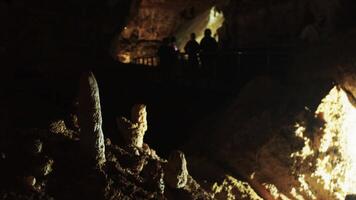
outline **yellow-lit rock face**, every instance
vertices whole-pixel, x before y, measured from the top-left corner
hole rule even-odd
[[[313,118],[307,117],[302,113],[294,127],[294,133],[297,139],[294,142],[300,141],[302,145],[294,150],[292,140],[287,140],[277,137],[269,141],[259,152],[260,156],[257,161],[262,168],[256,172],[256,178],[258,182],[262,181],[266,189],[277,199],[296,199],[300,200],[319,199],[338,199],[343,200],[347,194],[354,194],[356,189],[355,157],[356,153],[355,137],[356,131],[356,110],[349,101],[346,93],[338,87],[334,87],[326,97],[321,102],[317,109]],[[284,156],[290,154],[290,158],[280,159]],[[275,155],[278,149],[280,150],[279,155]],[[319,126],[320,122],[324,125]]]
[[[248,183],[240,181],[230,176],[226,176],[222,183],[221,184],[217,183],[214,184],[212,190],[213,195],[214,199],[221,200],[262,200],[262,198],[252,189]]]
[[[245,106],[241,106],[241,96],[240,101],[229,108],[221,123],[223,127],[218,129],[209,141],[216,143],[209,146],[212,150],[208,157],[218,160],[222,166],[228,166],[228,171],[220,172],[225,175],[231,172],[239,174],[262,199],[277,200],[344,200],[347,194],[356,194],[356,137],[356,110],[350,102],[347,93],[339,86],[324,88],[321,94],[313,93],[312,107],[303,107],[299,105],[309,105],[304,98],[298,100],[299,107],[291,107],[297,105],[294,101],[286,106],[279,104],[277,108],[265,109],[261,114],[257,111],[250,116],[243,119],[235,116],[246,116],[253,111],[244,112]],[[217,196],[223,195],[238,199],[238,194],[231,192],[235,186],[220,184],[216,185],[214,191]],[[250,100],[256,107],[258,102]],[[263,101],[268,101],[267,96]],[[279,107],[284,107],[281,112]],[[294,99],[299,97],[293,95]]]
[[[223,26],[224,18],[222,11],[218,11],[215,6],[212,6],[212,7],[193,19],[188,22],[184,23],[179,30],[178,29],[176,35],[178,39],[178,48],[183,51],[185,45],[190,39],[190,34],[195,32],[196,36],[196,42],[200,42],[204,36],[204,32],[207,28],[211,29],[212,33],[212,36],[217,40],[219,39],[218,32],[219,28]]]
[[[313,176],[319,178],[318,181],[324,184],[324,189],[335,192],[335,196],[339,199],[344,199],[346,194],[352,194],[356,192],[356,165],[355,161],[356,149],[356,109],[352,105],[344,90],[334,87],[328,96],[324,98],[317,111],[317,115],[322,115],[325,121],[324,137],[322,137],[320,142],[319,153],[322,157],[319,156],[317,163],[317,169]]]

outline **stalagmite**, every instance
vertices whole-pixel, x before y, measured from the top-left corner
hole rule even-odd
[[[24,176],[23,182],[26,188],[31,189],[33,189],[35,186],[36,182],[36,178],[33,176],[26,176],[25,178]]]
[[[79,113],[78,118],[81,130],[80,138],[81,148],[88,158],[90,163],[92,163],[99,167],[105,162],[105,152],[104,137],[102,129],[102,119],[100,102],[98,85],[94,76],[92,72],[85,72],[81,77],[80,81],[79,102]]]
[[[164,170],[165,174],[164,179],[167,184],[172,188],[183,188],[187,183],[188,178],[188,174],[187,165],[184,153],[180,151],[175,151],[170,154],[168,162]]]
[[[146,116],[147,118],[146,106],[142,104],[138,104],[134,106],[133,107],[131,111],[131,121],[123,117],[117,119],[117,124],[120,131],[124,138],[126,143],[130,145],[140,148],[144,147],[143,146],[143,141],[144,135],[147,130],[147,123]]]

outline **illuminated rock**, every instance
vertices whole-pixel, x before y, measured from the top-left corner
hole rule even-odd
[[[131,145],[135,147],[142,148],[143,146],[143,141],[145,133],[147,130],[147,121],[146,116],[147,118],[146,106],[142,104],[136,104],[138,105],[134,105],[131,111],[131,121],[123,117],[117,119],[117,123],[119,130],[124,138],[127,145]]]
[[[204,136],[200,135],[190,145],[190,149],[199,149],[198,157],[202,157],[201,152],[209,152],[205,158],[221,168],[220,175],[238,174],[238,178],[243,178],[251,187],[258,194],[264,199],[302,199],[306,200],[319,199],[332,199],[343,200],[349,194],[355,194],[356,172],[355,162],[356,152],[355,147],[356,109],[350,101],[350,96],[339,86],[329,87],[327,83],[315,82],[312,88],[308,88],[299,86],[292,89],[288,86],[289,91],[270,82],[256,80],[244,88],[235,102],[227,107],[225,112],[215,118],[218,122],[208,126],[201,129]],[[192,155],[195,150],[184,150]],[[202,166],[189,166],[193,168],[206,168]],[[199,174],[199,170],[195,170],[193,175]]]
[[[229,199],[250,200],[262,200],[262,199],[251,187],[248,183],[240,181],[230,176],[227,176],[221,184],[215,183],[212,188],[213,194],[214,199],[221,200]]]
[[[284,126],[281,133],[275,134],[263,145],[256,151],[255,163],[258,167],[255,171],[254,178],[257,182],[262,184],[273,196],[285,197],[291,199],[344,199],[346,195],[350,192],[347,185],[352,182],[349,175],[352,171],[349,167],[350,162],[348,154],[345,148],[348,135],[345,131],[345,127],[349,122],[348,112],[352,111],[345,92],[335,87],[330,92],[321,102],[314,114],[308,108],[296,115],[294,128],[291,123],[291,125]],[[289,134],[294,132],[294,136]]]
[[[67,127],[65,121],[63,120],[58,120],[51,122],[49,125],[49,131],[52,133],[64,136],[69,138],[73,138],[76,134],[76,132],[72,130]],[[79,126],[80,125],[76,124],[77,127],[72,126],[71,128],[75,129],[79,131]]]
[[[347,194],[354,193],[355,183],[355,165],[353,159],[356,152],[354,149],[354,125],[356,121],[356,111],[350,103],[345,92],[338,87],[334,87],[326,97],[321,102],[314,114],[310,110],[306,110],[300,113],[296,120],[294,131],[296,138],[293,137],[285,138],[281,135],[276,135],[257,152],[257,164],[262,167],[256,171],[255,178],[259,181],[272,184],[279,190],[280,194],[291,199],[338,199],[343,200]],[[294,130],[291,126],[288,130]]]
[[[46,157],[45,157],[41,159],[40,162],[36,168],[36,170],[35,170],[37,175],[40,176],[46,176],[50,174],[53,170],[53,168],[54,160],[50,158]]]
[[[51,122],[49,126],[49,130],[53,133],[60,134],[64,133],[67,129],[64,121],[63,120],[59,120],[57,121]]]
[[[146,106],[142,104],[136,104],[138,105],[134,105],[131,111],[131,120],[133,123],[137,123],[140,128],[140,131],[144,133],[146,130],[147,132],[147,115]]]
[[[80,137],[80,141],[81,147],[83,151],[86,155],[90,161],[89,162],[93,163],[97,166],[101,166],[105,161],[105,152],[104,137],[102,129],[102,121],[100,101],[99,92],[98,86],[95,78],[92,72],[85,72],[81,77],[80,81],[79,104],[79,109],[78,118],[81,130]]]
[[[33,188],[35,186],[36,182],[36,178],[33,176],[28,176],[24,177],[24,180],[23,180],[26,187],[29,188]]]
[[[188,177],[188,173],[186,160],[184,155],[183,152],[179,151],[175,151],[171,153],[169,157],[168,162],[164,170],[165,174],[164,179],[167,184],[172,188],[182,188],[186,185]]]

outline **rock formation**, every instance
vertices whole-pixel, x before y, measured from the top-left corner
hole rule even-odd
[[[165,180],[170,187],[173,188],[182,188],[187,184],[188,174],[187,165],[185,157],[182,151],[175,151],[171,153],[169,157],[168,162],[165,168]]]
[[[100,101],[99,93],[99,89],[95,78],[92,72],[87,72],[82,75],[80,82],[79,105],[79,110],[78,117],[81,130],[80,137],[80,141],[82,148],[82,150],[91,163],[93,163],[97,166],[102,166],[105,162],[105,152],[104,137],[102,129],[102,121]]]
[[[146,110],[146,106],[142,104],[137,104],[139,105],[134,105],[131,111],[131,121],[123,117],[117,119],[117,124],[120,131],[125,140],[126,143],[130,146],[139,147],[137,148],[142,148],[144,143],[143,144],[144,135],[147,130],[147,120],[146,118],[147,114]]]
[[[214,196],[213,194],[214,199],[221,200],[229,199],[254,200],[262,200],[262,198],[257,194],[256,193],[247,182],[243,182],[236,179],[230,176],[226,176],[221,184],[217,183],[214,184],[212,189]]]
[[[355,182],[355,166],[353,158],[355,154],[354,146],[355,119],[355,74],[353,61],[355,42],[352,31],[348,37],[334,38],[330,47],[322,47],[304,53],[309,56],[301,56],[296,62],[296,66],[289,68],[288,80],[282,84],[267,77],[258,77],[248,83],[232,103],[219,113],[206,119],[199,128],[194,130],[198,135],[185,150],[189,155],[196,154],[189,159],[191,175],[201,178],[206,177],[206,170],[215,172],[210,176],[232,175],[236,179],[246,181],[256,193],[264,199],[338,199],[343,200],[347,195],[354,194]],[[202,157],[207,159],[204,165],[194,162],[194,160],[202,160]],[[217,182],[218,178],[212,178],[211,185]],[[200,166],[209,166],[205,170]]]

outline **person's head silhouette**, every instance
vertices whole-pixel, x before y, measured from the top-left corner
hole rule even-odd
[[[192,39],[190,40],[195,40],[196,38],[196,34],[195,33],[191,33],[190,38]]]
[[[173,43],[176,43],[176,39],[177,40],[175,36],[172,36],[170,39],[172,40],[169,42]]]
[[[163,37],[162,44],[164,45],[168,45],[170,41],[171,40],[167,37],[165,37],[164,39]]]
[[[205,37],[211,37],[212,33],[211,29],[205,29],[204,33]]]

